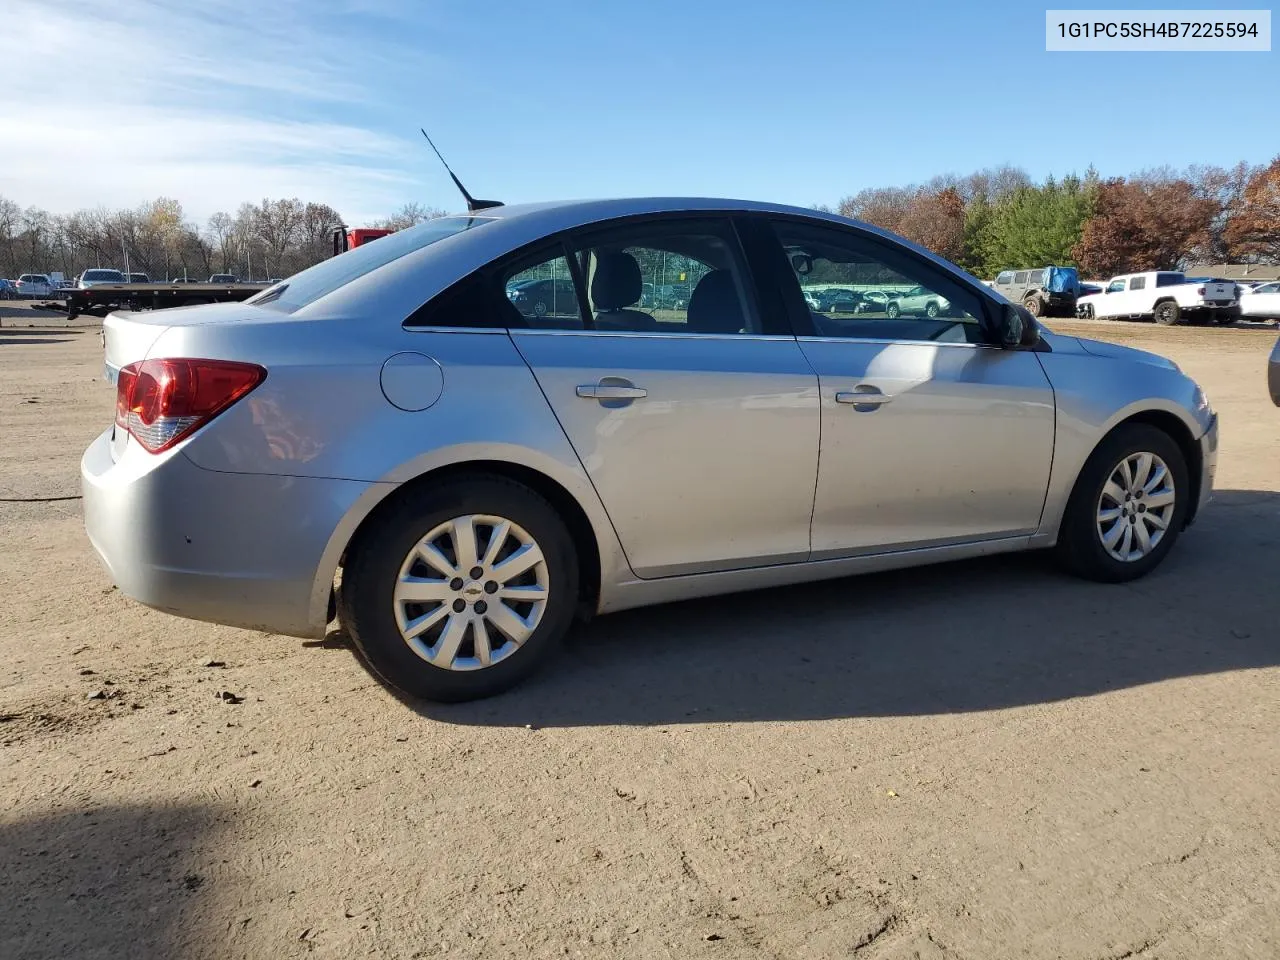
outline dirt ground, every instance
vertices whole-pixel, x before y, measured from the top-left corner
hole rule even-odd
[[[87,545],[77,500],[0,503],[0,958],[393,957],[858,958],[1147,960],[1280,957],[1280,412],[1266,398],[1264,369],[1276,331],[1053,322],[1052,327],[1162,350],[1202,382],[1223,419],[1218,495],[1157,574],[1127,587],[1069,580],[1035,555],[966,563],[613,615],[580,629],[556,665],[519,691],[478,705],[414,709],[389,695],[362,670],[339,634],[315,643],[189,622],[146,610],[115,592]],[[75,497],[79,453],[113,416],[94,328],[16,328],[0,324],[0,498]]]

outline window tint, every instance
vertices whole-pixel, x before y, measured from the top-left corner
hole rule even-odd
[[[1014,271],[1006,271],[999,274],[996,279],[996,283],[1001,284],[1008,284],[1013,282],[1014,275]]]
[[[569,263],[564,254],[546,259],[532,265],[507,272],[503,284],[506,298],[526,322],[525,326],[536,328],[583,328],[582,316],[575,285]]]
[[[1145,289],[1145,285],[1146,277],[1134,277],[1129,284],[1129,289],[1132,291]]]
[[[1020,271],[1016,273],[1014,282],[1017,284],[1026,284],[1028,275],[1026,271]]]
[[[1174,273],[1158,273],[1156,279],[1156,286],[1159,287],[1178,285],[1186,281],[1182,274]]]
[[[727,335],[760,332],[760,325],[752,309],[734,232],[727,221],[715,219],[681,221],[655,221],[621,227],[583,239],[574,247],[587,291],[589,312],[594,328],[603,331],[664,332]]]
[[[1029,273],[1028,278],[1028,282],[1035,285],[1041,285],[1044,281],[1044,270],[1037,270]]]
[[[1120,292],[1124,291],[1125,287],[1125,281],[1122,279],[1111,281],[1106,290],[1107,293]]]
[[[819,336],[985,343],[981,328],[982,306],[978,294],[915,256],[854,232],[781,221],[774,227],[802,287],[822,282],[832,284],[815,304],[807,298],[815,333]]]

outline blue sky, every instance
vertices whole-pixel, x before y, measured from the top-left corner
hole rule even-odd
[[[0,86],[0,195],[60,212],[82,207],[132,205],[161,194],[177,197],[195,218],[271,195],[331,202],[353,223],[389,212],[408,200],[456,209],[459,198],[416,131],[423,124],[474,194],[508,201],[633,194],[711,194],[806,204],[833,202],[866,186],[902,184],[1009,162],[1038,177],[1097,167],[1104,176],[1165,164],[1265,162],[1280,151],[1275,109],[1280,53],[1046,53],[1043,5],[1020,3],[807,2],[485,0],[7,0],[3,21],[5,80]],[[1063,128],[1068,113],[1075,113],[1077,130]]]

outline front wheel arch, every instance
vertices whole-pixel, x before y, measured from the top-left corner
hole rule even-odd
[[[1185,422],[1175,414],[1166,411],[1152,409],[1137,412],[1116,423],[1101,437],[1081,463],[1071,489],[1073,494],[1088,460],[1098,448],[1112,436],[1126,426],[1138,423],[1154,427],[1169,436],[1177,445],[1186,463],[1191,488],[1184,526],[1189,526],[1194,519],[1198,508],[1203,480],[1203,461],[1199,442]],[[1065,520],[1065,516],[1059,519],[1059,526],[1056,536],[1061,537],[1061,525]]]

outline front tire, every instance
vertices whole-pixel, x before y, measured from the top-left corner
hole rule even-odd
[[[886,315],[889,319],[895,319],[899,317],[901,313],[901,309],[897,302],[890,302],[886,307],[885,311]]]
[[[1023,303],[1024,307],[1034,317],[1040,318],[1044,312],[1044,307],[1042,302],[1039,297],[1027,297]]]
[[[570,628],[578,597],[578,559],[567,528],[550,504],[531,488],[490,474],[451,478],[390,506],[362,530],[349,552],[339,596],[339,616],[360,653],[377,677],[409,696],[439,702],[458,702],[492,696],[515,686],[545,664]]]
[[[1123,424],[1102,441],[1081,470],[1060,527],[1057,554],[1066,568],[1080,577],[1101,582],[1118,583],[1142,577],[1159,565],[1174,545],[1184,525],[1192,494],[1187,463],[1177,443],[1165,432],[1146,423]]]

